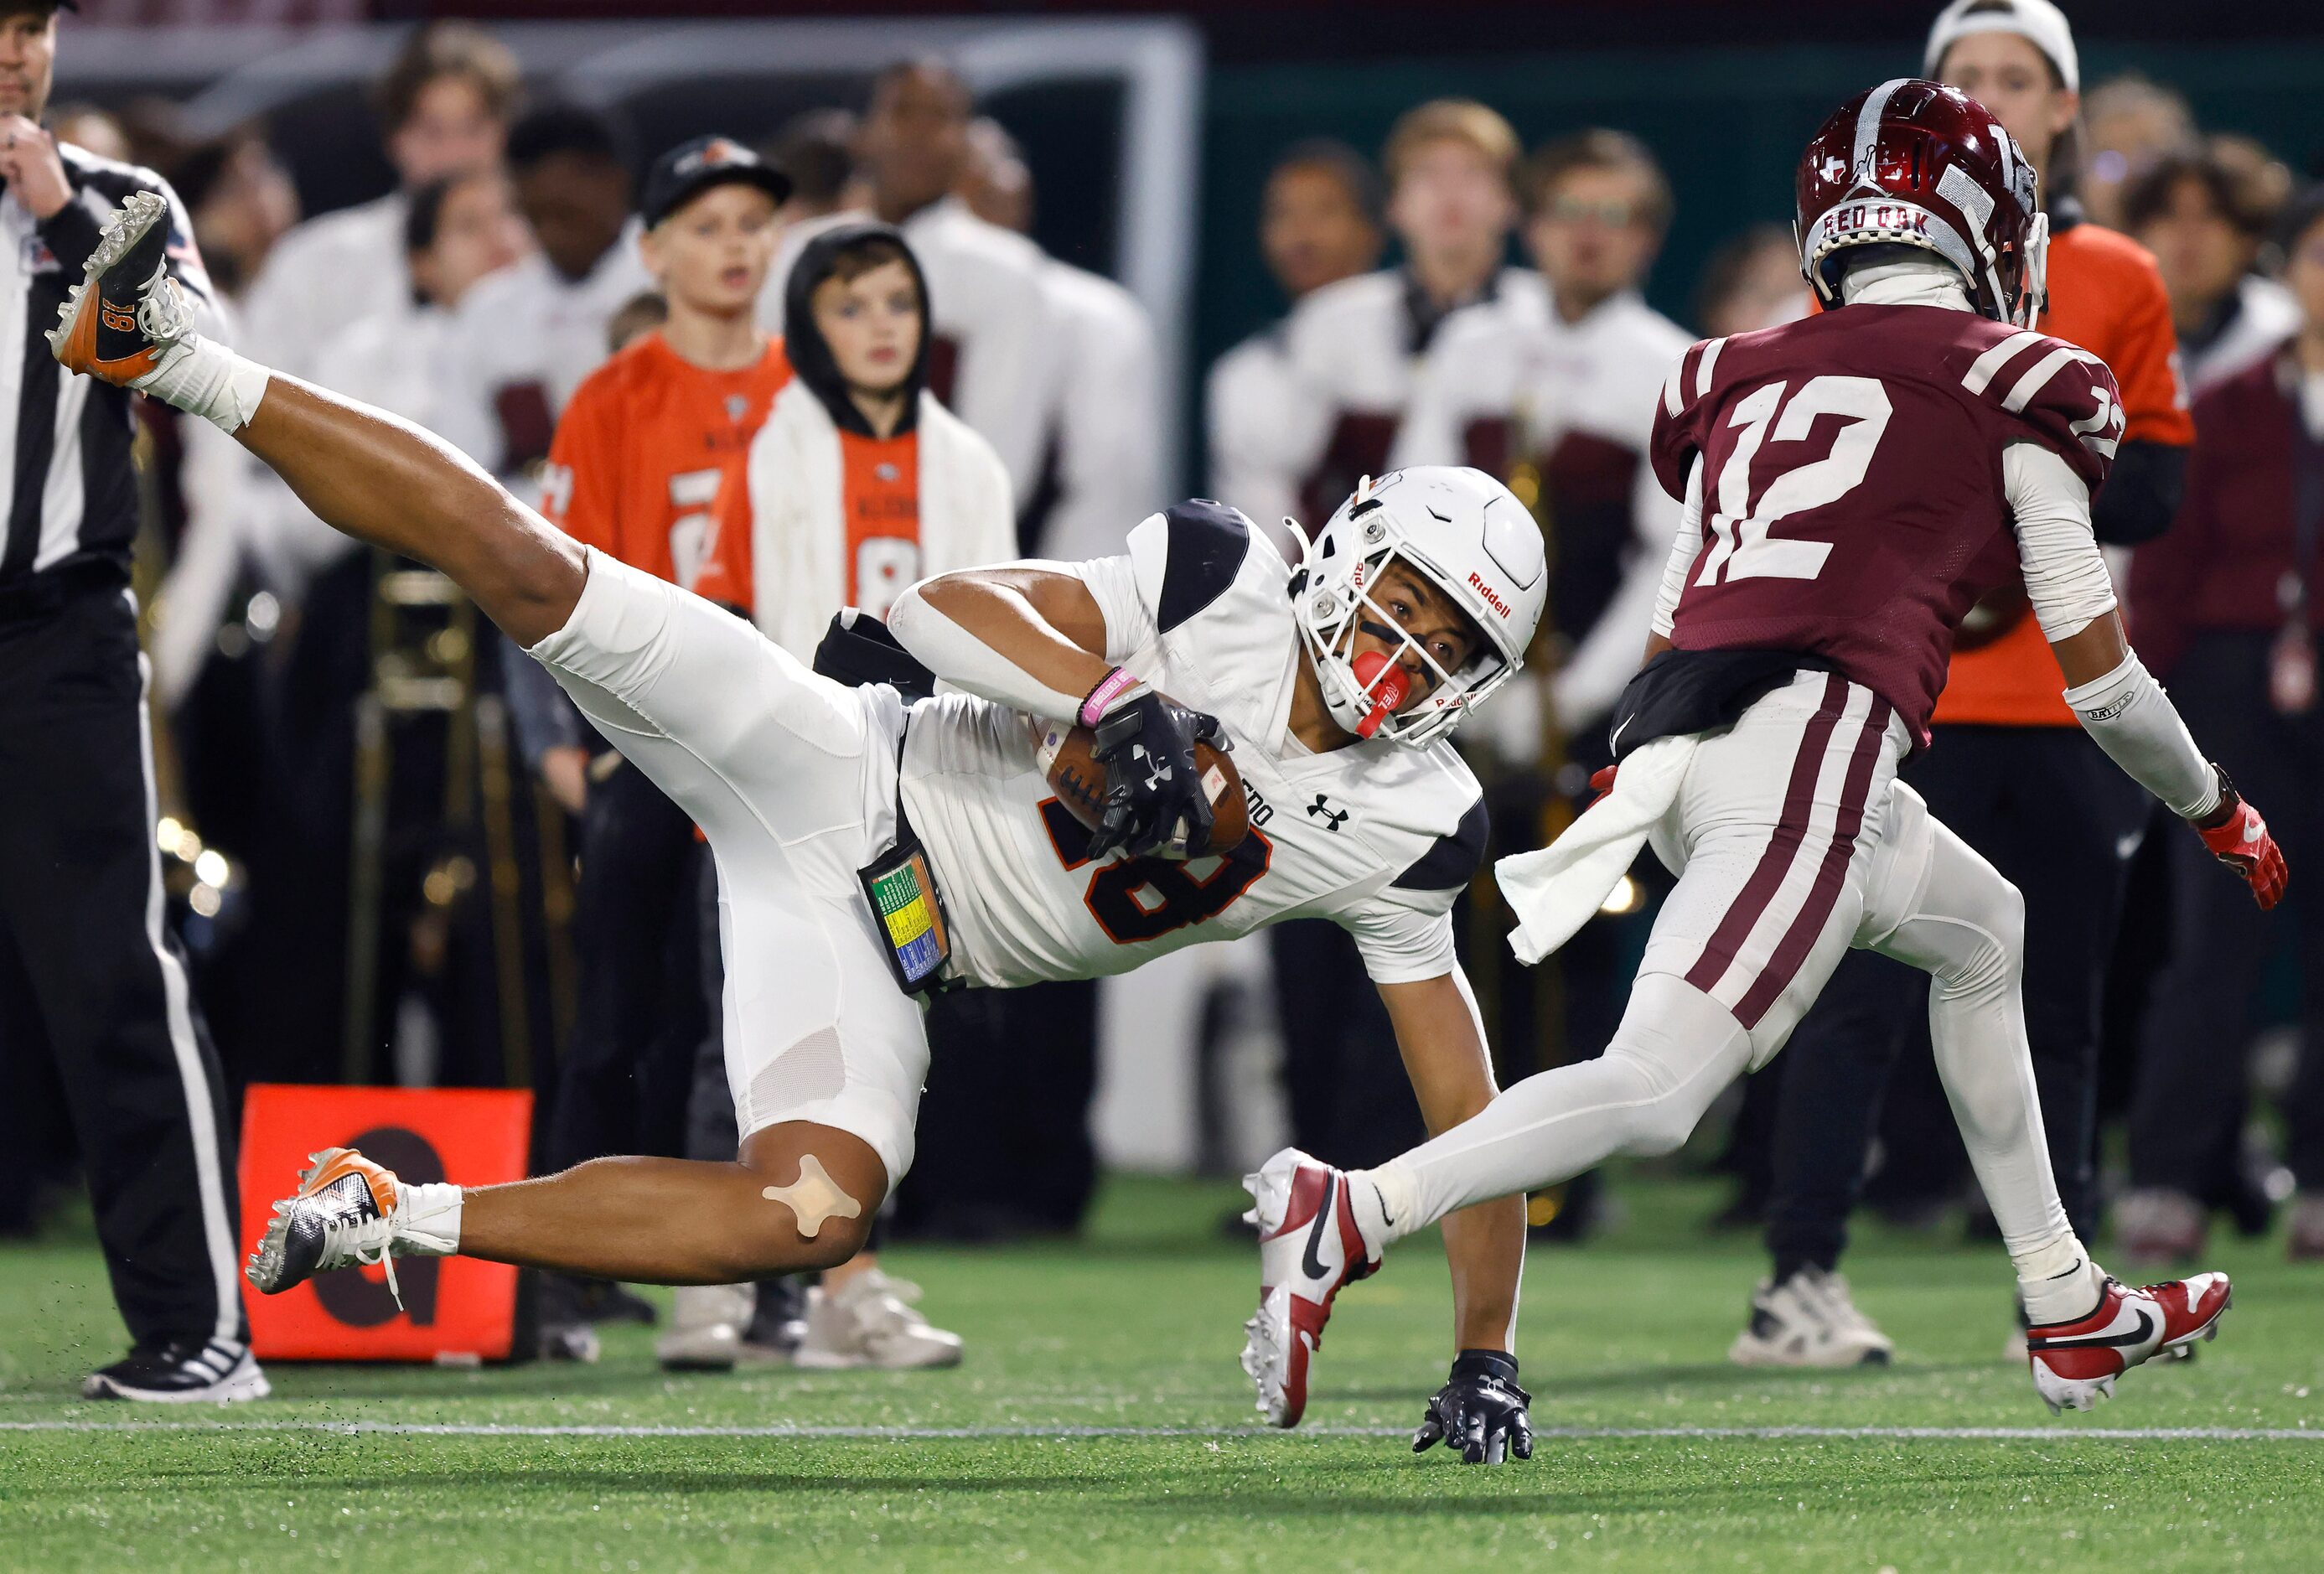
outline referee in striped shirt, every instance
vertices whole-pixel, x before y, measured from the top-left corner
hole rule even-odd
[[[128,561],[138,513],[129,395],[86,378],[63,378],[43,337],[99,239],[101,219],[134,190],[160,192],[176,213],[168,265],[205,310],[212,299],[181,204],[157,174],[60,146],[39,125],[51,87],[60,0],[0,0],[0,483],[8,489],[0,511],[0,1049],[52,1057],[81,1153],[115,1299],[134,1342],[128,1356],[87,1378],[87,1397],[161,1401],[256,1399],[269,1389],[250,1353],[235,1267],[234,1157],[221,1078],[174,942],[163,929],[149,717]]]

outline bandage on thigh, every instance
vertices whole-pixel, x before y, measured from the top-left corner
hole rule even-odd
[[[762,1198],[788,1207],[796,1217],[798,1233],[804,1238],[814,1238],[830,1219],[851,1220],[861,1216],[863,1207],[834,1181],[816,1155],[810,1153],[800,1156],[798,1179],[788,1186],[762,1188]]]

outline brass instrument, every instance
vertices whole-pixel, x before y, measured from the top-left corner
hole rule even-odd
[[[513,795],[521,785],[505,701],[476,687],[477,609],[446,575],[373,548],[370,610],[371,681],[355,707],[355,801],[343,1072],[351,1083],[371,1077],[384,910],[384,866],[396,735],[401,723],[432,715],[446,720],[442,823],[453,844],[432,861],[420,883],[423,905],[413,933],[413,951],[424,968],[440,962],[455,910],[482,883],[489,909],[504,1080],[512,1087],[529,1086],[533,1073],[530,992],[527,987],[521,880]],[[571,876],[558,815],[545,812],[540,818],[554,1019],[569,1020]],[[465,850],[477,831],[484,868]]]

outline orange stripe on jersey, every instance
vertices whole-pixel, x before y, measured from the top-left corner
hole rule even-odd
[[[2094,352],[2116,375],[2126,423],[2124,439],[2184,446],[2193,438],[2167,297],[2151,255],[2134,241],[2093,224],[2080,223],[2053,237],[2049,256],[2049,306],[2038,325],[2040,330]],[[2072,727],[2077,721],[2061,696],[2063,677],[2029,607],[2007,631],[1976,649],[1956,651],[1932,717],[1936,723]]]
[[[641,336],[580,384],[558,427],[544,486],[544,512],[567,532],[624,562],[747,612],[752,601],[752,533],[747,480],[748,451],[777,394],[793,374],[778,340],[752,365],[733,372],[708,371],[682,359],[658,332]]]
[[[881,440],[843,430],[838,433],[843,459],[843,508],[846,535],[846,603],[881,617],[903,590],[920,578],[918,431],[911,431]]]

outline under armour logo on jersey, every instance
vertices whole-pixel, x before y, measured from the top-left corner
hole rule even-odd
[[[1306,806],[1305,812],[1308,816],[1323,818],[1327,830],[1335,833],[1343,821],[1350,817],[1349,812],[1331,809],[1327,795],[1318,792],[1314,803]]]
[[[724,406],[729,420],[740,423],[747,413],[749,406],[748,397],[741,394],[728,394],[724,400]]]

